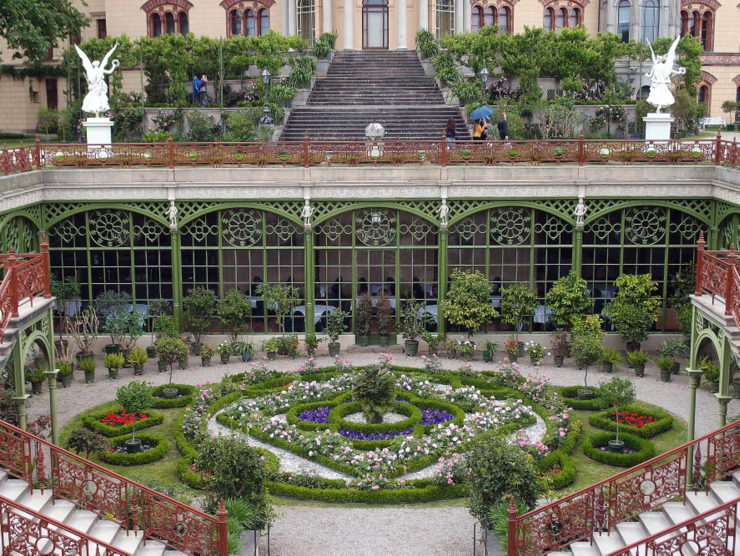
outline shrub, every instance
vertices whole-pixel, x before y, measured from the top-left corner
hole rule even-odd
[[[633,434],[645,438],[651,438],[663,432],[670,430],[673,425],[673,418],[669,413],[658,410],[646,410],[636,406],[626,405],[619,408],[622,412],[634,413],[655,418],[655,422],[649,423],[639,428],[628,426],[625,427],[629,434]],[[589,423],[593,426],[609,431],[616,431],[618,423],[616,423],[612,414],[614,410],[611,408],[608,410],[594,414],[589,417]]]
[[[57,134],[59,130],[59,121],[60,115],[57,110],[43,107],[38,110],[37,114],[38,122],[36,127],[36,131],[43,134]]]
[[[143,452],[129,453],[118,453],[108,450],[104,450],[99,453],[100,460],[113,465],[128,466],[141,465],[162,459],[166,455],[169,450],[169,443],[164,437],[154,434],[148,434],[144,433],[139,435],[138,439],[143,443],[153,445],[153,448]],[[118,447],[124,445],[126,441],[133,438],[133,435],[126,435],[117,437],[110,440],[111,447]]]
[[[484,324],[489,322],[498,316],[498,312],[491,304],[492,287],[488,279],[480,271],[466,271],[456,268],[452,273],[452,281],[448,292],[443,304],[444,315],[451,324],[465,326],[470,336]]]
[[[150,383],[142,381],[131,381],[126,385],[119,387],[116,392],[116,399],[126,412],[135,413],[140,413],[151,406],[153,402],[152,388]],[[133,423],[132,436],[135,437],[136,421]]]
[[[165,409],[188,406],[192,400],[195,387],[191,385],[181,384],[164,384],[153,388],[152,393],[153,399],[150,407],[160,409]],[[178,390],[179,397],[169,399],[160,397],[164,388],[174,388]]]
[[[201,287],[195,287],[189,291],[183,300],[184,313],[185,321],[189,329],[193,334],[195,343],[201,343],[203,337],[206,332],[210,330],[213,325],[213,316],[217,303],[216,295],[212,290]]]
[[[564,387],[556,388],[556,390],[562,398],[565,398],[567,405],[577,410],[586,410],[591,411],[603,409],[604,403],[600,396],[600,390],[597,388],[590,388],[596,397],[588,400],[580,400],[576,398],[578,389],[581,389],[581,386],[570,386],[568,387]]]
[[[375,364],[367,367],[358,372],[354,380],[353,392],[354,398],[358,403],[368,423],[383,423],[383,413],[389,410],[395,397],[396,381],[395,375],[383,364]]]
[[[65,445],[66,449],[71,450],[78,454],[84,453],[85,458],[89,459],[90,455],[98,452],[104,449],[108,442],[106,438],[100,434],[87,428],[78,428],[71,433]]]
[[[228,114],[226,120],[226,132],[224,136],[224,141],[235,142],[247,142],[256,140],[256,130],[260,115],[260,109],[240,109]]]
[[[622,434],[621,439],[627,448],[637,451],[632,453],[622,454],[599,450],[603,447],[607,446],[609,441],[614,439],[614,434],[610,432],[604,432],[602,433],[596,433],[587,437],[582,444],[582,448],[585,455],[594,460],[600,463],[621,467],[631,467],[652,458],[655,454],[655,449],[653,445],[650,441],[628,433]]]
[[[188,113],[186,118],[189,129],[187,133],[188,140],[194,142],[211,142],[215,140],[218,134],[219,130],[214,118],[197,110]]]
[[[612,317],[612,321],[617,331],[625,342],[639,342],[647,338],[647,331],[657,319],[657,312],[662,300],[658,297],[650,295],[658,288],[657,283],[653,281],[650,274],[635,275],[623,274],[616,279],[615,284],[618,289],[616,298],[605,306],[603,313],[608,316]]]
[[[321,59],[326,58],[329,56],[331,49],[329,43],[323,40],[319,40],[314,43],[313,48],[314,54],[317,58]]]
[[[576,272],[572,271],[569,274],[558,279],[548,291],[545,296],[547,307],[553,311],[555,324],[570,329],[591,309],[592,305],[589,295],[586,282]]]
[[[231,289],[225,295],[218,305],[218,312],[222,331],[227,331],[232,345],[237,341],[239,333],[245,329],[247,320],[251,314],[251,304],[244,295],[236,289]]]

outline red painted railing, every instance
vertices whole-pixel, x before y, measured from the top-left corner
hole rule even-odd
[[[115,143],[110,146],[91,146],[83,144],[41,144],[38,140],[34,145],[0,150],[0,173],[7,174],[45,168],[94,167],[117,167],[234,166],[238,167],[297,166],[419,165],[424,164],[449,165],[546,164],[658,164],[695,164],[706,161],[715,164],[740,165],[740,146],[734,141],[723,141],[718,134],[716,139],[656,142],[625,140],[588,140],[580,139],[516,141],[465,141],[447,142],[446,138],[436,141],[410,141],[390,140],[373,143],[366,141],[313,141],[306,137],[303,141],[235,143],[176,143],[171,140],[159,143]]]
[[[733,423],[584,489],[517,517],[513,500],[509,511],[508,556],[533,556],[560,550],[573,542],[590,538],[595,531],[610,531],[620,522],[631,519],[643,512],[658,509],[667,501],[683,499],[687,491],[689,472],[695,489],[706,490],[711,482],[726,477],[740,467],[740,420]]]
[[[34,297],[41,296],[51,298],[48,250],[48,244],[44,235],[42,239],[40,254],[15,254],[11,248],[9,254],[0,254],[0,260],[4,273],[0,288],[0,340],[2,340],[4,333],[10,319],[19,316],[19,307],[26,303],[33,304]]]
[[[716,297],[721,298],[725,305],[725,315],[732,316],[736,324],[740,326],[740,266],[739,253],[733,249],[722,251],[705,251],[706,242],[701,231],[698,243],[696,271],[695,295],[700,296],[706,293],[710,294],[713,302]]]
[[[226,556],[228,551],[227,542],[226,511],[222,501],[216,517],[211,516],[102,467],[0,420],[0,465],[11,475],[41,486],[42,493],[48,483],[54,497],[69,500],[82,509],[88,510],[117,523],[126,530],[142,531],[146,539],[160,541],[172,548],[193,555],[211,555]]]

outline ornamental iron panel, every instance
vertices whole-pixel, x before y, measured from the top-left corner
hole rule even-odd
[[[396,218],[395,211],[384,209],[367,209],[358,211],[355,216],[356,220],[356,234],[358,241],[369,247],[377,247],[390,245],[395,240],[396,234]]]

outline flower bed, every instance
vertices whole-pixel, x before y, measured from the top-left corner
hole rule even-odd
[[[162,414],[150,410],[144,413],[145,418],[132,418],[128,417],[117,419],[114,414],[119,414],[124,410],[116,410],[118,411],[92,414],[83,416],[83,422],[86,427],[108,437],[117,437],[157,425],[162,423],[163,419]],[[121,423],[113,426],[107,423]],[[106,422],[102,421],[106,418]]]
[[[169,444],[167,440],[160,435],[144,433],[135,435],[137,439],[141,440],[142,445],[147,445],[152,447],[148,450],[135,453],[118,452],[113,450],[104,450],[99,453],[100,459],[106,463],[123,466],[130,466],[147,464],[161,459],[165,456],[169,449]],[[113,438],[109,441],[112,449],[124,446],[126,441],[134,437],[132,435],[126,435]]]
[[[647,411],[635,406],[627,406],[619,412],[620,420],[620,431],[625,431],[643,438],[651,438],[663,432],[670,430],[673,426],[673,418],[670,414],[657,410]],[[617,431],[617,425],[615,422],[615,412],[611,410],[607,410],[590,416],[589,423],[593,426],[609,431]]]
[[[651,441],[639,437],[629,433],[620,433],[619,440],[623,441],[626,448],[634,451],[630,453],[612,453],[607,450],[608,442],[615,439],[615,434],[611,432],[595,433],[585,438],[582,444],[582,448],[586,456],[600,463],[621,467],[631,467],[652,458],[655,454],[655,448]]]
[[[153,408],[162,409],[185,407],[191,403],[193,399],[193,392],[195,391],[195,387],[191,385],[181,384],[165,384],[152,388],[152,394],[155,399],[152,405]],[[166,388],[176,388],[178,391],[178,397],[172,398],[170,399],[161,397],[162,395],[162,391]]]

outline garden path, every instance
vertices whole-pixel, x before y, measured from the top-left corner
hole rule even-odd
[[[465,507],[445,504],[374,507],[312,503],[292,503],[278,507],[279,518],[272,529],[272,554],[279,556],[305,555],[314,556],[352,555],[357,556],[470,555],[473,549],[473,519]],[[114,399],[116,388],[134,378],[130,370],[123,370],[118,380],[109,380],[100,366],[95,384],[86,385],[80,373],[75,373],[75,380],[70,388],[57,390],[58,418],[62,424],[93,405]],[[660,382],[658,369],[648,366],[645,378],[635,380],[638,399],[661,406],[684,419],[688,419],[688,376],[675,374],[669,384]],[[197,384],[219,381],[224,374],[241,372],[249,365],[240,362],[203,368],[195,357],[191,357],[189,369],[175,371],[173,381],[177,383]],[[714,396],[705,390],[699,390],[697,404],[696,435],[704,435],[718,426],[718,404]],[[583,383],[584,373],[572,367],[555,368],[549,360],[539,369],[534,369],[525,362],[520,371],[549,375],[555,385],[577,385]],[[48,412],[48,391],[29,400],[29,412],[32,417]],[[169,373],[156,373],[156,362],[149,360],[143,379],[158,385],[168,382]],[[342,355],[357,365],[377,362],[377,353],[349,352]],[[304,361],[300,359],[283,359],[271,363],[271,367],[284,371],[295,371]],[[420,358],[404,358],[396,349],[394,364],[422,366]],[[593,370],[589,375],[591,386],[610,377]],[[729,417],[740,413],[740,400],[731,400],[728,409]],[[490,370],[492,365],[478,361],[473,363],[473,369]],[[333,363],[329,357],[317,357],[317,365],[324,366]],[[459,361],[443,360],[445,368],[457,369]],[[629,377],[631,370],[622,366],[614,374]],[[478,545],[476,553],[481,554],[482,547]]]

